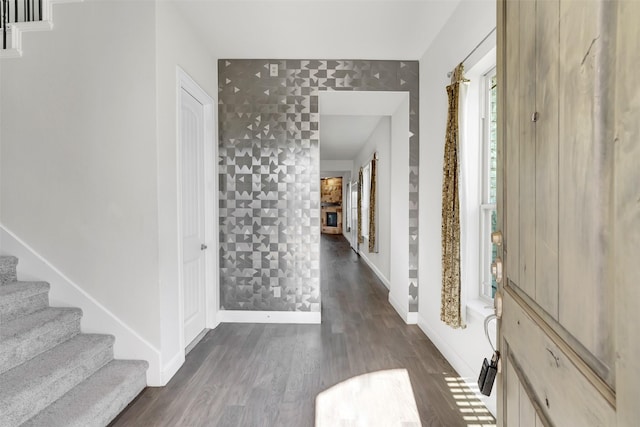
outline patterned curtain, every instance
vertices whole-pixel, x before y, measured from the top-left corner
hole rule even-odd
[[[373,159],[371,160],[370,173],[371,173],[370,186],[369,219],[369,229],[368,248],[369,252],[378,252],[376,241],[376,204],[377,188],[376,184],[377,178],[377,153],[374,153]]]
[[[361,223],[362,219],[362,197],[363,175],[363,170],[362,166],[359,170],[358,178],[357,199],[357,234],[358,244],[362,244],[363,242],[362,227]]]
[[[459,175],[459,146],[458,111],[460,84],[465,80],[463,76],[463,65],[459,64],[453,72],[450,85],[446,88],[448,95],[448,114],[444,154],[442,194],[442,267],[441,320],[451,327],[456,328],[464,327],[461,314],[460,245],[460,199],[458,183]]]

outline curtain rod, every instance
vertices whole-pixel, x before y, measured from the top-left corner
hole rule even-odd
[[[460,62],[462,63],[466,62],[479,48],[496,30],[496,26],[474,47],[473,50]],[[447,77],[450,78],[452,74],[451,70],[449,73],[448,71]]]

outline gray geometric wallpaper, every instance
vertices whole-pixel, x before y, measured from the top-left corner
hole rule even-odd
[[[410,166],[409,247],[410,260],[407,293],[410,313],[418,311],[418,159],[419,155],[418,108],[418,61],[324,60],[219,60],[219,121],[220,275],[222,308],[233,310],[297,311],[320,311],[320,193],[318,92],[326,90],[406,91],[410,94]],[[270,77],[268,64],[278,64],[278,77]],[[275,297],[275,287],[280,287],[281,297]]]

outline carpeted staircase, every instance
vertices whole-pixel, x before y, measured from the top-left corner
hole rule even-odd
[[[18,282],[16,275],[17,257],[1,256],[0,261],[0,427],[26,426],[67,427],[105,426],[124,409],[126,405],[138,395],[146,385],[146,372],[148,365],[146,361],[114,360],[113,355],[114,336],[80,333],[81,310],[76,308],[50,308],[48,301],[49,284],[42,282]]]

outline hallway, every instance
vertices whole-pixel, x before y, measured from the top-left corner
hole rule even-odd
[[[111,426],[314,426],[315,398],[321,392],[352,377],[381,370],[404,368],[408,371],[421,420],[423,426],[493,426],[495,422],[479,400],[475,398],[435,347],[415,325],[406,325],[387,301],[388,291],[364,262],[351,250],[347,241],[341,236],[321,235],[322,325],[222,324],[208,333],[186,358],[185,364],[165,388],[147,388]]]

